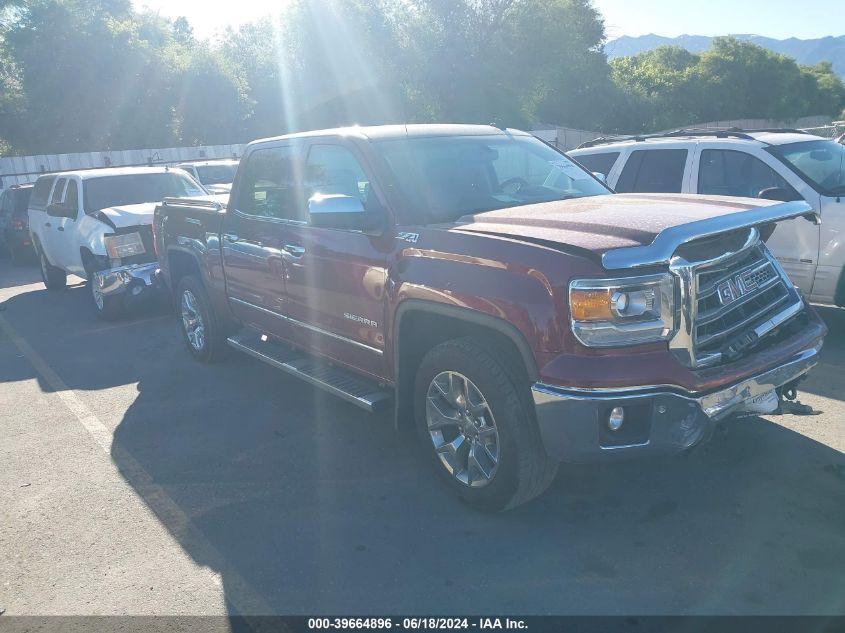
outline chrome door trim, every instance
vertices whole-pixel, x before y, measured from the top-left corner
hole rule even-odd
[[[299,326],[309,330],[358,347],[383,356],[383,350],[349,338],[292,318],[282,314],[237,298],[231,297],[228,300],[262,312],[280,319],[288,323]]]

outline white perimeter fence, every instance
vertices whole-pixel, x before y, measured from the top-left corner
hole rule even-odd
[[[226,145],[148,149],[26,156],[20,157],[0,157],[0,189],[16,184],[32,183],[41,173],[61,171],[130,166],[161,165],[168,165],[186,161],[221,158],[240,158],[245,148],[245,144]]]
[[[113,166],[168,165],[185,161],[222,158],[240,158],[245,148],[245,144],[129,150],[128,150],[0,158],[0,189],[11,185],[33,182],[40,174],[49,172],[99,168]],[[750,119],[715,121],[684,126],[688,128],[725,128],[734,127],[746,129],[787,127],[804,129],[814,134],[834,138],[845,133],[845,121],[831,122],[830,117],[814,116],[791,121],[779,121],[767,119]],[[571,150],[584,143],[600,137],[603,133],[565,127],[532,130],[534,135],[563,150]]]

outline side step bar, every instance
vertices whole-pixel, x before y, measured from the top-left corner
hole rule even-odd
[[[270,339],[262,340],[262,335],[251,329],[247,329],[227,339],[229,345],[279,369],[306,381],[370,412],[375,412],[392,403],[392,392],[355,375],[347,370],[332,366],[315,358],[292,350],[285,346]]]

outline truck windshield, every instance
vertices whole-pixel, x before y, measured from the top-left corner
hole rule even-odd
[[[237,167],[236,165],[227,165],[216,165],[196,166],[197,175],[201,183],[205,185],[224,184],[229,184],[233,182]]]
[[[84,208],[88,214],[110,207],[160,201],[166,197],[177,197],[198,196],[206,193],[196,182],[184,175],[170,172],[106,176],[86,179],[83,186]]]
[[[806,182],[822,195],[836,196],[845,194],[845,146],[830,140],[815,140],[789,144],[767,148],[769,152],[778,158]]]
[[[491,135],[468,135],[393,139],[374,142],[374,147],[384,158],[414,215],[413,221],[425,224],[454,221],[464,215],[528,204],[611,193],[605,186],[564,155],[531,136]]]

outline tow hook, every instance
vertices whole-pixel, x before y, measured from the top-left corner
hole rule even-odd
[[[777,389],[777,392],[780,400],[778,409],[774,413],[775,415],[779,414],[808,415],[818,415],[823,412],[815,410],[812,406],[801,403],[797,399],[798,393],[797,384],[807,376],[802,377]]]

